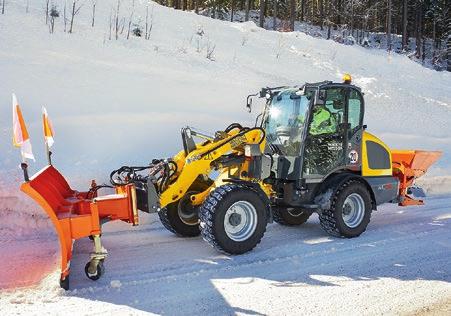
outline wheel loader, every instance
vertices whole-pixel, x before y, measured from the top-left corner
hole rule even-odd
[[[318,214],[321,227],[332,236],[350,238],[357,237],[365,231],[377,206],[384,203],[396,203],[402,206],[423,204],[421,189],[414,186],[414,180],[423,174],[440,156],[442,152],[413,150],[392,150],[375,136],[368,132],[364,120],[365,104],[362,89],[352,84],[350,76],[346,75],[342,84],[329,81],[292,86],[265,88],[247,98],[247,109],[251,111],[253,100],[258,97],[264,100],[264,110],[257,116],[254,127],[244,127],[236,122],[210,136],[189,127],[181,129],[183,149],[172,158],[154,160],[146,166],[124,166],[112,172],[110,178],[115,194],[99,196],[98,191],[101,187],[94,182],[88,192],[73,191],[58,171],[51,164],[29,179],[27,173],[21,189],[34,198],[47,211],[58,231],[62,248],[62,263],[61,286],[67,288],[73,240],[90,236],[94,241],[94,250],[85,270],[87,276],[95,281],[103,272],[103,262],[107,254],[100,242],[101,224],[110,220],[118,219],[137,225],[139,221],[138,210],[150,213],[156,212],[165,228],[179,236],[190,237],[199,235],[217,250],[230,254],[242,254],[251,250],[261,241],[268,223],[274,221],[283,225],[303,225],[314,212]],[[315,117],[321,111],[328,118],[318,125]]]

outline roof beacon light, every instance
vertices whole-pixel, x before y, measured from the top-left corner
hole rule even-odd
[[[344,83],[346,84],[350,84],[352,82],[352,78],[350,74],[346,73],[347,74],[344,74],[342,78]]]

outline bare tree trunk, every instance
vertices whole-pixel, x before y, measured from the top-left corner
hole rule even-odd
[[[447,31],[446,48],[447,46],[447,71],[450,71],[451,73],[451,19],[450,15],[448,15]]]
[[[118,40],[119,24],[119,16],[120,4],[120,0],[118,0],[117,3],[117,7],[115,21],[115,39]]]
[[[48,24],[49,10],[49,4],[50,0],[46,0],[46,7],[45,16],[46,14],[45,19],[45,23]]]
[[[403,6],[402,25],[402,50],[407,50],[407,41],[408,43],[407,34],[407,25],[408,7],[408,0],[403,0]]]
[[[91,26],[94,27],[95,25],[95,19],[96,7],[96,3],[94,0],[92,10],[92,21]]]
[[[276,30],[277,28],[277,17],[278,5],[277,0],[273,0],[273,30]]]
[[[109,23],[109,40],[113,39],[112,38],[112,18],[113,10],[112,6],[110,10]]]
[[[304,14],[305,16],[305,0],[301,0],[301,14],[300,18],[301,22],[303,22],[305,17]]]
[[[233,22],[234,21],[235,7],[235,0],[231,0],[231,7],[230,22]]]
[[[417,58],[421,58],[422,54],[422,40],[423,36],[422,34],[423,14],[423,8],[421,3],[417,3],[416,18],[416,26],[415,24],[416,32],[416,56]]]
[[[260,9],[259,16],[259,26],[263,28],[264,26],[265,12],[266,0],[260,0],[260,6],[259,11]]]
[[[245,21],[249,21],[249,16],[250,4],[250,0],[245,0]]]
[[[145,26],[145,38],[147,41],[148,37],[148,4],[146,7],[146,11]]]
[[[296,0],[290,0],[290,30],[293,31],[294,31],[294,26],[296,11],[295,9],[296,5]]]
[[[127,38],[128,41],[130,33],[134,12],[134,1],[133,3],[132,12],[131,12],[128,25],[127,35],[126,39]]]
[[[26,3],[26,13],[29,13],[29,0],[27,0]]]
[[[198,0],[194,0],[194,9],[196,14],[200,13],[199,12],[199,9]]]
[[[64,7],[63,15],[64,23],[64,32],[67,32],[67,25],[66,10],[67,3],[66,0],[65,0]]]
[[[70,24],[69,33],[72,33],[73,31],[73,25],[75,14],[76,1],[74,0],[72,4],[72,11]]]
[[[323,30],[324,24],[324,0],[320,0],[319,4],[320,6],[320,26],[321,30]]]
[[[5,4],[6,0],[3,0],[2,3],[2,14],[6,13],[5,12]]]
[[[53,16],[51,16],[50,21],[50,33],[52,34],[54,33],[54,29],[55,19]]]
[[[387,50],[390,51],[392,50],[392,36],[391,32],[392,26],[392,0],[388,0],[387,3],[388,4],[387,11],[387,34],[386,32],[387,40]]]

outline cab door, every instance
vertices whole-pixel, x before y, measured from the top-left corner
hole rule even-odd
[[[345,112],[346,128],[346,155],[345,159],[346,163],[346,168],[355,171],[361,171],[361,146],[364,127],[363,123],[364,113],[364,100],[361,92],[353,87],[349,87],[347,93],[347,107]]]
[[[321,181],[325,177],[336,170],[341,169],[349,163],[346,158],[348,154],[348,136],[351,137],[347,123],[349,119],[347,115],[348,107],[349,87],[344,85],[333,85],[321,89],[319,93],[324,104],[318,105],[314,105],[310,117],[308,130],[305,143],[303,173],[303,177],[309,182]]]

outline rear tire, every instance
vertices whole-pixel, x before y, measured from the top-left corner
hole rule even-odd
[[[297,226],[303,224],[308,220],[312,213],[301,209],[292,208],[288,207],[272,207],[273,216],[273,220],[279,224],[286,226]]]
[[[362,234],[366,229],[370,221],[372,209],[372,200],[369,192],[364,183],[357,180],[349,180],[342,185],[331,197],[331,207],[327,210],[323,210],[319,216],[321,226],[325,231],[334,236],[340,236],[348,238],[356,237]]]
[[[267,218],[267,214],[269,214],[269,201],[264,193],[260,190],[237,184],[226,184],[215,189],[204,202],[200,209],[201,233],[204,240],[219,251],[231,254],[243,254],[253,249],[261,240],[266,230]]]

